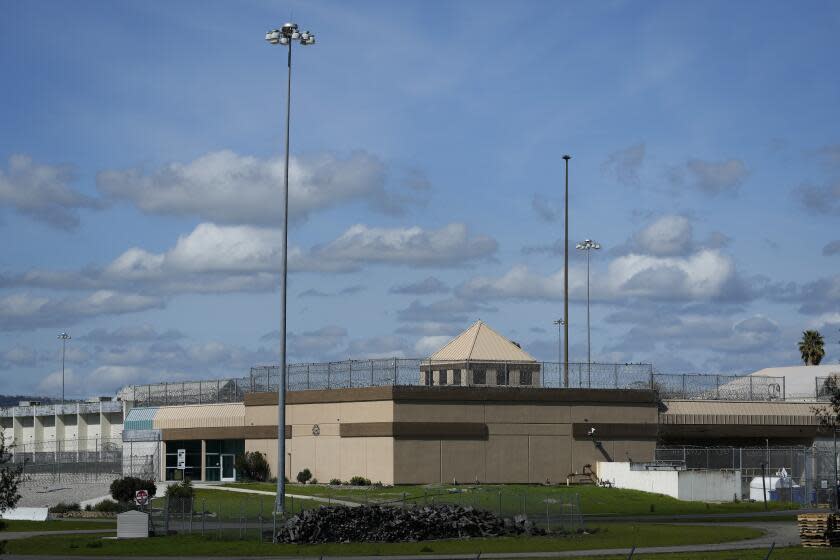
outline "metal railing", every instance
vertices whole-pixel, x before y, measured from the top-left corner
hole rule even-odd
[[[425,359],[390,358],[317,363],[289,364],[287,368],[287,389],[293,391],[381,386],[440,385],[440,372],[447,372],[445,385],[468,385],[467,371],[484,371],[484,383],[471,383],[471,386],[498,386],[556,388],[563,387],[563,364],[555,362],[520,363],[514,362],[436,362]],[[708,374],[656,374],[650,364],[635,364],[569,363],[569,388],[657,390],[662,398],[679,399],[755,401],[785,400],[785,377],[759,376],[735,376]],[[236,402],[242,402],[246,393],[276,391],[279,379],[279,366],[256,366],[245,377],[200,381],[188,381],[125,387],[119,395],[125,400],[132,400],[137,407]],[[521,373],[530,371],[531,385],[523,383],[528,378]]]

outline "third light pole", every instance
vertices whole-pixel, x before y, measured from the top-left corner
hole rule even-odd
[[[591,386],[591,339],[590,316],[590,254],[591,250],[598,250],[601,248],[600,244],[587,238],[586,240],[576,245],[576,249],[586,251],[586,257],[587,291],[587,359],[588,381],[588,386]]]

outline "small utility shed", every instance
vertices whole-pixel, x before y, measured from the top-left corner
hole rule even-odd
[[[139,511],[132,510],[117,515],[117,538],[147,538],[149,535],[149,519],[148,514]]]
[[[540,386],[540,364],[517,344],[506,338],[479,320],[463,332],[451,340],[420,365],[421,382],[425,385],[497,386]]]

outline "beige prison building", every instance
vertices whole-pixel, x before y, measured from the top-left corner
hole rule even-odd
[[[361,476],[386,484],[473,482],[500,483],[558,483],[594,468],[599,461],[653,462],[657,444],[746,446],[766,443],[810,446],[825,436],[806,402],[689,401],[660,400],[653,390],[597,389],[550,389],[541,387],[539,364],[518,346],[479,321],[420,365],[420,385],[295,391],[287,392],[284,469],[290,479],[307,467],[320,482]],[[124,432],[135,447],[151,446],[160,453],[160,479],[171,480],[183,475],[198,481],[235,481],[235,459],[246,451],[261,451],[273,467],[278,465],[277,393],[269,392],[245,393],[243,402],[129,409]],[[154,434],[145,442],[131,434]],[[183,473],[178,464],[179,451],[184,455]]]
[[[464,481],[527,483],[561,482],[602,460],[645,461],[653,458],[657,435],[658,407],[652,391],[540,388],[540,364],[526,352],[479,320],[420,366],[420,385],[296,391],[287,393],[285,473],[290,479],[307,467],[320,482],[335,478],[346,480],[357,475],[387,484]],[[235,480],[235,457],[247,451],[261,451],[272,465],[278,465],[277,394],[247,393],[242,403],[193,405],[130,410],[126,422],[127,427],[159,434],[160,461],[160,477],[165,480],[181,476],[177,458],[181,449],[185,459],[183,475],[196,480],[222,481]]]

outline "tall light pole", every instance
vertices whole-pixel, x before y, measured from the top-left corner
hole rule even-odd
[[[70,333],[64,331],[59,334],[57,338],[62,341],[62,353],[61,362],[62,382],[62,386],[61,399],[62,405],[65,404],[65,364],[66,342],[71,339]]]
[[[292,43],[299,42],[302,46],[315,44],[315,35],[308,31],[300,33],[296,23],[285,23],[281,28],[267,32],[265,38],[270,44],[287,46],[287,92],[285,142],[285,156],[282,233],[282,270],[281,293],[280,366],[278,389],[278,462],[276,473],[277,479],[277,492],[275,504],[275,513],[284,514],[285,510],[285,420],[286,380],[286,317],[287,295],[287,250],[288,228],[289,166],[291,77],[292,59]]]
[[[553,324],[558,326],[558,367],[560,367],[562,360],[562,327],[565,323],[564,319],[558,319],[553,322]]]
[[[568,388],[569,384],[568,336],[568,273],[569,259],[568,255],[569,247],[569,217],[568,206],[569,188],[568,175],[570,155],[562,155],[565,162],[565,187],[564,210],[564,299],[563,328],[564,332],[563,373],[563,381],[564,387]]]
[[[587,355],[588,377],[588,383],[591,387],[591,339],[590,316],[590,254],[592,250],[599,250],[601,247],[599,243],[589,239],[587,239],[576,245],[576,249],[586,251],[587,291]]]

